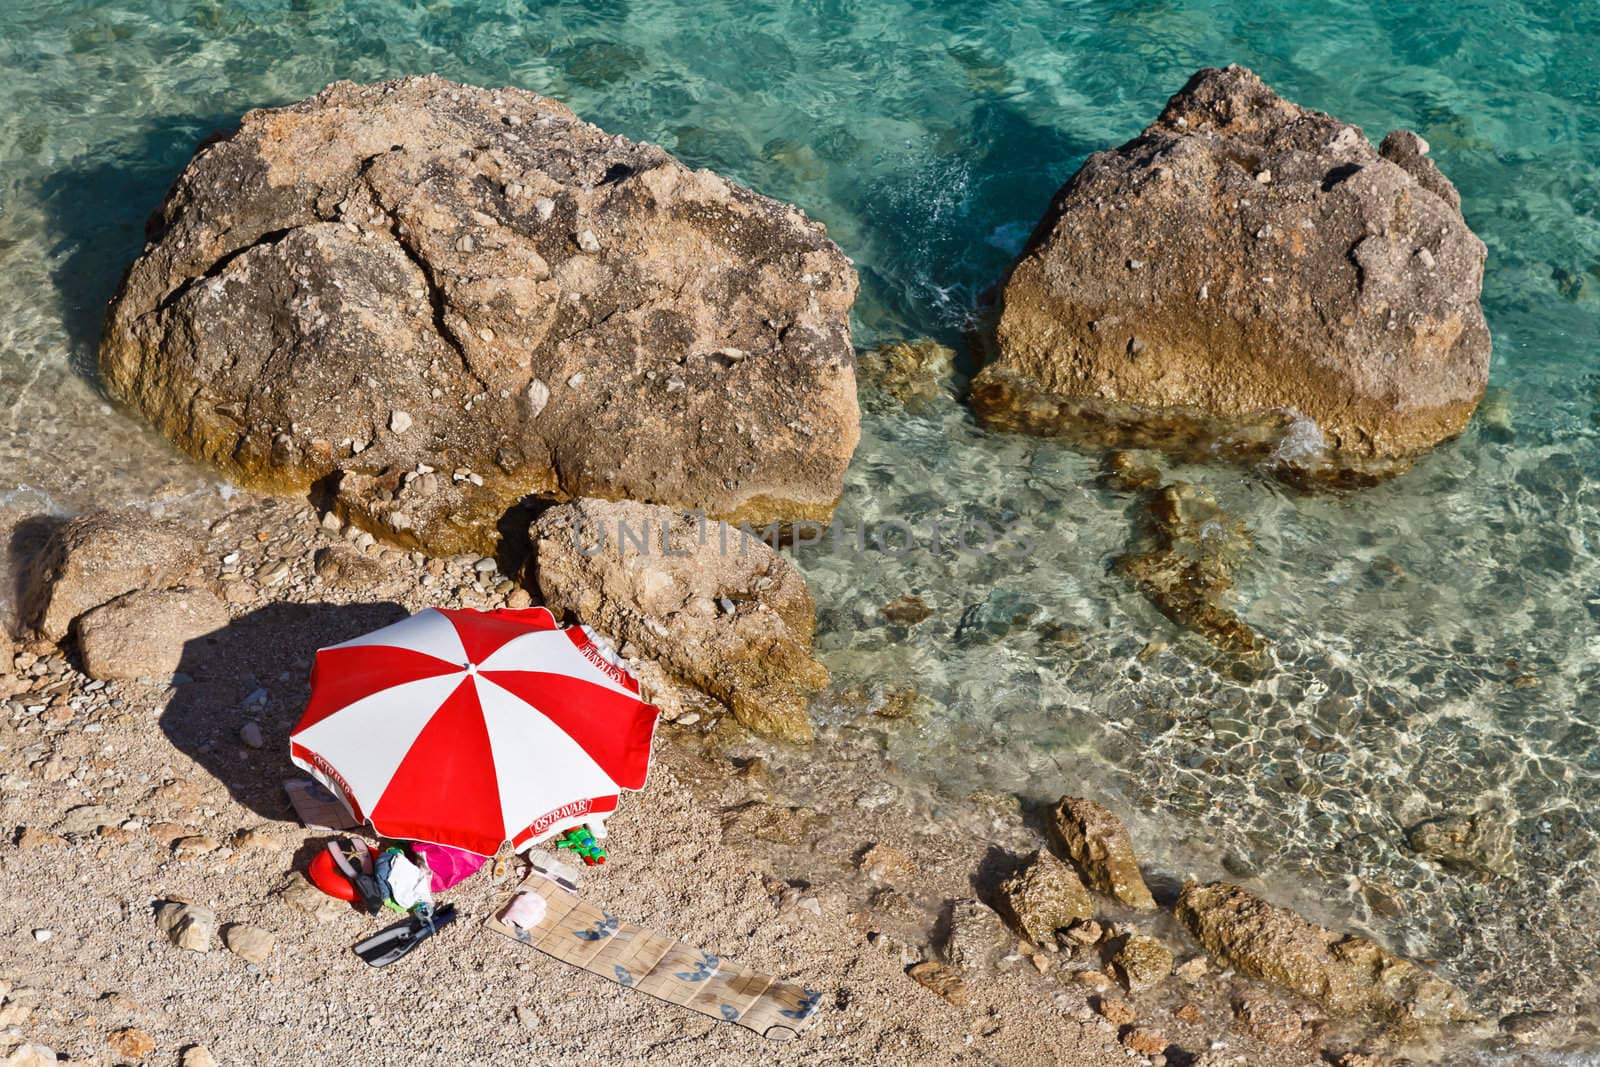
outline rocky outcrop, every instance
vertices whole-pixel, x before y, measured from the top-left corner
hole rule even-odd
[[[139,591],[123,596],[84,614],[77,622],[78,646],[85,674],[100,680],[134,679],[170,675],[178,670],[188,644],[223,628],[230,622],[227,606],[205,590],[179,589]]]
[[[1130,578],[1144,595],[1174,623],[1197,632],[1219,648],[1248,662],[1260,658],[1267,644],[1230,606],[1235,572],[1242,558],[1254,546],[1245,523],[1220,507],[1210,491],[1186,482],[1175,482],[1150,495],[1142,548],[1116,559],[1115,569]]]
[[[1309,922],[1290,909],[1275,906],[1236,885],[1186,883],[1178,901],[1177,915],[1212,957],[1250,976],[1261,978],[1314,1001],[1332,1013],[1346,1016],[1371,1012],[1404,1029],[1469,1021],[1477,1018],[1461,991],[1419,965],[1391,954],[1366,938],[1334,932]]]
[[[667,508],[625,501],[583,500],[549,509],[531,527],[533,573],[543,600],[555,613],[567,613],[622,643],[625,655],[639,654],[658,661],[676,677],[725,703],[741,723],[760,735],[797,743],[809,743],[813,735],[807,708],[809,694],[827,684],[827,671],[811,655],[816,606],[801,574],[768,544],[738,528]]]
[[[1033,853],[1019,870],[1000,884],[999,895],[1005,910],[1019,932],[1036,946],[1055,946],[1055,931],[1070,926],[1075,920],[1092,917],[1094,908],[1091,898],[1076,874],[1051,853],[1041,850]]]
[[[327,480],[342,510],[380,536],[442,554],[494,547],[497,523],[521,498],[632,497],[758,522],[828,518],[859,433],[849,315],[857,285],[852,267],[820,226],[796,209],[682,164],[659,147],[607,134],[553,101],[526,91],[476,89],[431,76],[365,86],[341,82],[293,106],[248,112],[238,129],[202,145],[150,223],[147,250],[132,267],[109,313],[99,359],[107,387],[187,451],[248,486],[289,492]]]
[[[1248,69],[1200,70],[1141,135],[1119,148],[1094,154],[1058,194],[1004,283],[993,336],[994,358],[973,381],[971,401],[983,417],[999,427],[1073,436],[1088,442],[1271,461],[1297,476],[1343,478],[1381,475],[1463,429],[1486,386],[1491,340],[1478,302],[1486,251],[1460,215],[1458,198],[1415,134],[1397,130],[1376,151],[1358,128],[1280,98]]]
[[[1141,909],[1154,909],[1156,904],[1141,874],[1128,832],[1121,820],[1105,806],[1085,798],[1063,797],[1051,813],[1051,833],[1089,886],[1128,906]]]
[[[134,511],[97,511],[77,516],[53,531],[30,570],[21,610],[22,620],[49,641],[58,642],[67,636],[74,621],[86,612],[131,591],[168,587],[198,562],[202,547],[198,538],[181,524]]]

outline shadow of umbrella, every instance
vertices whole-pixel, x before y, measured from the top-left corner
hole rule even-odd
[[[288,758],[288,736],[300,717],[309,694],[309,672],[316,651],[393,623],[410,613],[392,601],[348,605],[272,603],[236,619],[226,627],[186,643],[172,694],[160,717],[160,729],[168,741],[226,786],[233,799],[259,816],[276,820],[295,818],[281,786],[285,779],[306,777]],[[240,731],[251,720],[259,724],[263,747],[251,750],[241,739]]]

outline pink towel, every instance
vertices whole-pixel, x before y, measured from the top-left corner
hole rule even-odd
[[[413,842],[412,851],[425,861],[432,875],[431,891],[436,894],[452,887],[476,872],[487,862],[488,858],[465,850],[423,842]]]

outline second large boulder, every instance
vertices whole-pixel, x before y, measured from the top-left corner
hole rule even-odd
[[[289,492],[326,480],[342,509],[380,535],[441,554],[494,548],[505,512],[525,496],[631,498],[698,509],[738,522],[829,518],[860,431],[848,319],[858,283],[847,258],[803,212],[678,161],[661,148],[605,133],[554,101],[519,89],[478,89],[429,76],[373,85],[338,83],[298,105],[248,112],[239,128],[201,147],[149,225],[150,242],[128,275],[109,312],[99,360],[107,387],[187,451],[249,486]]]
[[[1119,148],[1094,154],[1059,192],[1004,284],[991,361],[972,383],[971,402],[988,421],[1001,427],[1076,437],[1095,444],[1133,444],[1275,462],[1301,477],[1346,479],[1381,475],[1463,429],[1486,387],[1491,345],[1479,299],[1486,248],[1465,224],[1455,190],[1427,155],[1427,144],[1409,131],[1392,132],[1376,150],[1358,127],[1282,99],[1250,71],[1237,66],[1199,71],[1140,136]]]

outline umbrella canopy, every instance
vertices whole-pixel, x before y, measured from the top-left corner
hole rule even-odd
[[[644,787],[658,710],[641,699],[638,682],[584,627],[560,628],[547,608],[488,611],[429,609],[363,637],[318,651],[313,669],[310,701],[290,739],[292,759],[343,799],[357,818],[370,821],[380,835],[437,843],[491,856],[508,839],[519,849],[615,810],[620,790]]]

